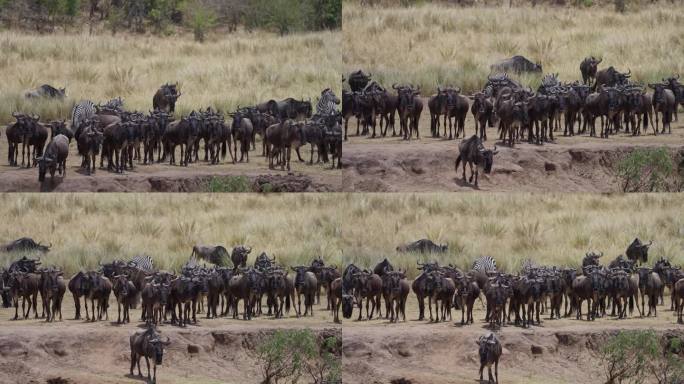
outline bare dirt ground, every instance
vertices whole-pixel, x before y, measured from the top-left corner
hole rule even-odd
[[[613,166],[623,156],[636,148],[647,147],[667,147],[674,153],[684,153],[684,120],[672,123],[672,134],[654,136],[650,126],[646,135],[636,137],[623,133],[604,139],[582,135],[564,138],[561,132],[554,132],[555,141],[540,146],[523,142],[511,148],[499,142],[496,128],[488,128],[486,147],[490,148],[496,145],[499,152],[495,157],[492,172],[488,175],[480,175],[479,190],[502,192],[515,191],[538,192],[550,191],[567,192],[619,192],[619,183],[614,174]],[[352,185],[354,191],[373,192],[388,191],[399,192],[454,191],[472,191],[476,188],[462,179],[462,169],[454,171],[455,160],[458,155],[458,145],[463,138],[452,140],[430,137],[430,112],[424,107],[419,126],[421,139],[406,141],[398,137],[392,137],[390,128],[386,137],[372,139],[368,136],[356,136],[356,118],[350,118],[348,128],[349,140],[344,143],[343,160],[343,177],[346,184]],[[466,123],[466,138],[474,134],[474,121],[469,111]],[[397,132],[399,132],[398,116],[395,123]],[[375,131],[379,136],[379,124]],[[425,107],[428,99],[423,99]]]
[[[99,169],[100,156],[97,157],[98,167],[94,175],[88,175],[80,169],[81,157],[77,154],[76,144],[72,141],[67,162],[67,176],[63,178],[56,175],[53,183],[48,176],[43,183],[38,182],[38,168],[9,167],[7,159],[8,146],[3,126],[0,130],[0,192],[33,192],[44,191],[67,192],[190,192],[207,191],[207,186],[212,177],[244,176],[248,178],[253,190],[260,191],[259,186],[267,181],[275,187],[275,191],[290,192],[325,192],[342,190],[341,170],[331,168],[330,162],[309,165],[310,145],[303,146],[300,151],[305,163],[298,161],[295,153],[292,154],[291,171],[272,170],[268,169],[268,160],[261,155],[261,141],[257,139],[256,150],[250,151],[250,163],[245,162],[233,164],[229,155],[218,165],[211,165],[202,161],[183,167],[166,163],[156,163],[152,165],[138,165],[134,159],[134,169],[121,174],[114,173],[104,169]],[[203,146],[200,150],[200,158],[203,159]],[[21,146],[19,152],[19,163],[21,163]],[[181,153],[177,148],[177,161]]]
[[[72,298],[67,291],[63,308],[64,320],[50,323],[37,319],[22,320],[12,321],[14,309],[0,309],[0,372],[0,383],[50,383],[50,379],[62,378],[67,381],[52,381],[56,383],[141,383],[145,381],[135,376],[129,376],[130,358],[129,336],[145,327],[139,320],[140,310],[131,310],[131,324],[116,325],[117,309],[115,300],[110,300],[109,321],[87,322],[83,320],[74,320],[74,307]],[[158,327],[159,333],[170,338],[171,343],[164,353],[163,365],[157,369],[158,383],[258,383],[261,375],[258,365],[250,353],[262,338],[277,329],[307,328],[320,335],[340,337],[340,327],[334,324],[329,312],[324,310],[326,300],[324,295],[320,301],[325,304],[315,306],[314,317],[297,318],[293,308],[284,320],[265,316],[251,321],[237,320],[231,318],[205,319],[205,314],[198,315],[198,324],[181,328],[167,323]],[[141,369],[146,376],[145,364],[142,358]]]
[[[359,309],[355,309],[351,320],[344,321],[343,332],[343,382],[389,383],[393,380],[404,378],[415,384],[477,383],[479,378],[479,361],[477,339],[491,331],[488,324],[483,321],[485,313],[480,303],[476,302],[473,316],[476,323],[461,327],[461,310],[452,310],[453,320],[431,324],[429,320],[418,321],[417,299],[411,293],[407,307],[407,321],[391,324],[385,319],[356,321]],[[524,328],[508,325],[495,330],[504,347],[499,366],[500,383],[601,383],[605,381],[602,368],[593,354],[609,334],[625,329],[653,329],[661,335],[674,334],[684,337],[684,326],[677,324],[667,297],[664,306],[658,306],[658,317],[640,318],[636,309],[630,318],[618,321],[613,317],[598,319],[592,322],[577,320],[573,317],[550,321],[548,314],[541,315],[543,325]]]

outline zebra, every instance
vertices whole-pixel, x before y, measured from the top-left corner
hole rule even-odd
[[[75,104],[72,110],[72,115],[71,130],[75,133],[80,129],[81,125],[87,120],[95,116],[96,112],[96,104],[89,100],[83,100],[76,104]]]
[[[321,97],[320,97],[316,106],[316,115],[323,116],[328,116],[333,115],[336,111],[335,105],[340,103],[340,100],[334,93],[330,88],[327,88],[321,92]]]
[[[497,272],[496,261],[490,256],[482,256],[473,261],[472,269],[476,271],[481,271],[486,273],[489,272]]]
[[[141,270],[147,273],[154,273],[155,271],[153,264],[152,257],[145,255],[136,255],[128,262],[128,266],[136,268]]]

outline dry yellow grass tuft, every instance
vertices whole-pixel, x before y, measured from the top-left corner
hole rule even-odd
[[[183,94],[177,106],[177,113],[186,114],[191,110],[211,105],[225,111],[232,110],[239,104],[246,105],[274,98],[296,97],[316,99],[324,88],[339,88],[341,32],[322,32],[290,35],[283,37],[264,32],[239,32],[219,37],[200,45],[193,41],[191,36],[156,37],[152,36],[65,34],[38,35],[3,30],[0,34],[0,90],[0,124],[12,121],[11,112],[16,111],[39,113],[43,119],[68,118],[74,102],[85,99],[101,102],[119,96],[125,98],[125,108],[146,111],[152,108],[152,97],[161,84],[178,81]],[[25,100],[24,92],[45,83],[67,88],[67,98],[64,102]]]
[[[200,194],[184,195],[136,194],[61,195],[0,194],[0,216],[6,219],[0,225],[0,241],[8,241],[23,236],[29,236],[44,243],[53,242],[53,249],[44,259],[46,263],[61,266],[72,272],[82,267],[94,267],[100,261],[131,257],[140,253],[150,254],[160,268],[178,269],[189,257],[195,243],[234,245],[245,244],[255,247],[253,253],[267,252],[286,265],[307,264],[319,254],[328,262],[340,266],[353,262],[360,266],[371,267],[385,256],[396,266],[408,269],[411,276],[416,275],[415,261],[431,258],[467,269],[478,255],[493,255],[502,270],[517,271],[523,260],[529,258],[543,264],[577,266],[588,249],[604,251],[606,262],[623,252],[635,237],[654,241],[650,254],[651,260],[663,256],[680,265],[684,263],[684,196],[677,194],[594,195],[588,194],[381,194],[217,195]],[[434,256],[395,253],[396,245],[426,237],[449,246],[449,254]],[[0,254],[0,265],[5,265],[19,255]]]
[[[438,84],[459,85],[467,92],[482,88],[492,62],[518,54],[542,63],[545,73],[559,73],[560,78],[567,81],[581,79],[579,64],[584,57],[591,55],[604,58],[599,69],[613,65],[620,70],[632,69],[633,80],[642,82],[660,80],[663,76],[684,72],[684,64],[680,59],[683,53],[684,39],[680,32],[684,17],[682,5],[661,5],[619,15],[609,8],[518,7],[514,8],[492,6],[478,7],[450,7],[440,3],[411,7],[392,7],[380,8],[364,7],[356,3],[345,2],[343,9],[343,60],[345,73],[361,68],[373,73],[375,79],[388,86],[395,82],[420,84],[426,94],[435,90]],[[523,82],[536,88],[540,81],[538,76],[523,77]]]

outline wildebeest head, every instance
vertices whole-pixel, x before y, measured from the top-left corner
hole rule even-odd
[[[428,273],[432,271],[437,270],[440,268],[438,262],[436,261],[421,263],[417,261],[417,268],[418,270],[422,270],[423,272]]]
[[[408,86],[397,86],[395,83],[392,87],[398,92],[398,105],[399,109],[403,110],[412,111],[414,107],[414,98],[420,94],[420,87],[416,88],[412,85]]]
[[[665,103],[666,99],[666,86],[662,84],[657,83],[655,84],[648,84],[649,87],[654,90],[653,93],[653,103],[656,104],[661,104]]]
[[[382,276],[386,273],[395,270],[387,258],[384,258],[383,260],[376,265],[373,271],[376,275]]]
[[[313,259],[311,263],[310,270],[315,273],[319,273],[321,269],[321,268],[325,266],[325,264],[320,255],[317,258]]]
[[[629,275],[625,271],[621,270],[617,270],[612,273],[611,278],[611,284],[613,289],[617,292],[625,292],[629,290]],[[593,279],[594,274],[591,278]]]
[[[583,261],[582,266],[585,267],[593,265],[598,266],[599,264],[599,258],[603,257],[603,252],[598,253],[591,251],[587,253],[586,253],[584,258]]]
[[[355,303],[355,299],[353,295],[349,294],[343,294],[342,297],[342,309],[343,317],[347,319],[351,318],[353,311],[353,310]]]
[[[493,149],[484,149],[480,150],[483,160],[483,168],[485,173],[487,174],[491,173],[493,162],[494,155],[498,154],[498,150],[497,152],[496,147],[495,145]]]
[[[164,346],[168,346],[170,344],[170,340],[167,336],[166,340],[162,340],[159,335],[155,334],[147,341],[148,348],[150,348],[152,356],[155,360],[155,365],[162,365],[163,356],[163,352]]]
[[[54,171],[52,171],[57,165],[56,159],[46,155],[38,157],[34,158],[38,164],[39,172],[39,179],[38,177],[39,182],[43,182],[45,179],[45,174],[49,169],[54,175]]]
[[[306,281],[306,273],[308,272],[309,268],[306,266],[298,266],[290,268],[294,271],[295,271],[295,275],[294,282],[295,287],[300,287],[304,285]]]
[[[652,240],[648,244],[644,244],[637,238],[636,237],[632,243],[629,246],[625,252],[628,258],[628,259],[638,261],[643,263],[647,262],[648,258],[648,249],[652,244]]]

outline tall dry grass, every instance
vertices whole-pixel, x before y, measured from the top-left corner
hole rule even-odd
[[[651,260],[663,255],[679,265],[684,264],[684,194],[591,195],[587,194],[403,194],[234,195],[84,194],[50,196],[27,194],[0,194],[0,242],[28,235],[41,242],[53,242],[53,249],[44,259],[46,264],[59,265],[71,272],[82,267],[95,267],[99,261],[130,257],[139,253],[151,254],[160,268],[179,268],[189,257],[192,245],[197,243],[233,245],[246,244],[255,247],[249,262],[262,251],[275,255],[280,262],[290,265],[309,263],[313,257],[320,255],[328,262],[340,266],[353,262],[360,266],[371,267],[385,256],[396,266],[408,269],[411,276],[416,276],[415,261],[432,259],[466,268],[480,255],[493,255],[502,270],[517,271],[524,259],[531,258],[539,263],[570,266],[578,265],[587,250],[599,250],[605,253],[605,262],[623,252],[635,237],[654,241],[650,254]],[[426,237],[449,246],[448,254],[436,256],[396,253],[396,245]],[[0,254],[0,265],[5,265],[19,255]]]
[[[322,89],[339,87],[341,32],[323,32],[288,35],[283,37],[265,32],[238,32],[226,35],[214,35],[205,44],[195,43],[190,35],[164,37],[131,35],[110,35],[64,34],[36,35],[13,31],[1,31],[0,39],[0,124],[12,121],[11,111],[38,112],[44,119],[67,118],[75,101],[86,99],[100,102],[119,96],[125,98],[125,108],[146,111],[152,108],[152,97],[161,84],[179,81],[183,95],[177,104],[177,111],[183,114],[201,107],[212,106],[225,111],[232,110],[238,105],[252,104],[272,98],[300,97],[316,99]],[[23,97],[26,90],[39,86],[44,83],[67,88],[68,97],[64,102],[27,100]]]
[[[413,7],[364,7],[355,2],[345,2],[343,8],[343,65],[346,73],[360,68],[372,72],[375,79],[388,86],[395,82],[420,84],[426,94],[433,92],[438,84],[451,84],[460,86],[467,92],[482,88],[491,64],[501,59],[518,54],[542,63],[545,72],[558,73],[561,79],[569,81],[581,78],[579,64],[584,57],[591,55],[605,58],[599,68],[613,65],[620,70],[632,69],[633,80],[642,82],[660,80],[663,76],[684,72],[684,36],[681,32],[684,16],[682,5],[662,4],[635,10],[621,15],[609,8],[516,7],[512,8],[498,6],[450,7],[441,3],[420,5]],[[539,76],[526,76],[520,80],[536,89],[541,80]]]

